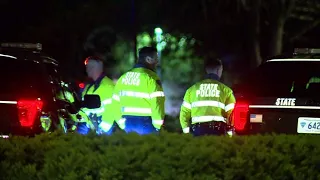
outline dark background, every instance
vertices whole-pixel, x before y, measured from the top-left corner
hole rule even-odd
[[[169,83],[169,77],[177,76],[178,80],[170,80],[177,85],[179,80],[187,76],[194,77],[201,72],[201,63],[205,56],[213,56],[222,58],[226,68],[224,79],[226,83],[233,84],[240,75],[259,65],[263,61],[276,55],[287,53],[292,53],[294,48],[301,47],[320,47],[319,41],[320,23],[320,0],[314,0],[166,0],[50,0],[42,1],[32,0],[26,1],[20,0],[1,0],[0,5],[1,23],[0,42],[38,42],[43,44],[43,51],[52,56],[60,62],[63,68],[63,73],[74,79],[84,79],[85,75],[83,63],[86,56],[97,54],[102,55],[106,63],[106,68],[110,76],[117,77],[130,68],[134,62],[128,58],[131,52],[130,58],[134,57],[135,51],[141,43],[137,38],[139,34],[146,32],[153,36],[154,28],[161,27],[164,32],[176,37],[187,37],[191,39],[196,39],[197,43],[186,50],[180,51],[175,48],[166,48],[163,52],[163,58],[162,67]],[[184,89],[198,78],[189,79],[179,83],[184,85]],[[188,54],[192,51],[192,58]],[[170,74],[175,72],[179,75]]]

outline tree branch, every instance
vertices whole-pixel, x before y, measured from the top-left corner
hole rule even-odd
[[[204,19],[207,24],[208,21],[208,13],[206,4],[206,0],[202,0],[201,2],[203,17],[204,15]]]
[[[295,1],[294,0],[290,0],[286,3],[288,3],[287,6],[287,8],[285,14],[285,18],[288,18],[291,13],[293,10],[295,6]]]
[[[289,41],[292,42],[297,39],[304,35],[306,33],[310,30],[316,27],[320,24],[320,20],[315,20],[317,21],[314,21],[307,26],[291,38],[290,39]]]
[[[249,5],[247,4],[250,3],[246,0],[240,0],[240,3],[245,11],[250,11],[251,9]]]

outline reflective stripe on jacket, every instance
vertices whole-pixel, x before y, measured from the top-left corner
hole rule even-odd
[[[157,75],[154,71],[148,69],[142,66],[143,67],[136,67],[126,73],[119,78],[115,87],[113,98],[113,103],[116,103],[115,108],[117,111],[115,114],[115,118],[121,128],[124,128],[124,119],[122,119],[122,115],[141,116],[149,116],[152,118],[152,122],[155,128],[160,129],[164,121],[165,111],[164,107],[165,97],[161,84]]]
[[[93,109],[83,108],[83,110],[87,115],[91,114],[95,114],[97,117],[101,117],[101,119],[103,123],[103,129],[106,131],[111,128],[114,122],[113,110],[112,103],[112,96],[114,87],[114,83],[112,80],[105,76],[101,76],[101,78],[97,80],[95,84],[89,84],[85,87],[83,92],[82,93],[82,99],[86,94],[90,95],[91,94],[95,94],[100,96],[101,104],[100,108]]]
[[[226,122],[226,118],[227,120],[231,114],[235,104],[235,98],[231,89],[222,83],[217,80],[208,78],[197,83],[192,86],[186,91],[180,112],[180,123],[182,128],[185,133],[189,133],[190,122],[191,120],[191,124],[206,122],[215,121],[219,121]]]

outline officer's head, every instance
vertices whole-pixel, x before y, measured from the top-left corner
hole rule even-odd
[[[212,73],[218,75],[220,79],[221,78],[223,70],[223,68],[222,61],[220,59],[214,58],[207,58],[206,61],[205,65],[206,71],[208,74]]]
[[[149,68],[154,69],[155,69],[157,64],[158,64],[158,58],[157,49],[153,47],[144,47],[140,49],[138,54],[139,58],[138,59],[138,63],[141,63],[147,65]]]
[[[103,72],[103,62],[99,57],[93,56],[89,56],[91,57],[86,58],[85,63],[86,67],[86,71],[88,75],[88,77],[93,79],[94,80],[98,79],[99,77]]]

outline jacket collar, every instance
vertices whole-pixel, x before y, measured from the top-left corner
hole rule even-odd
[[[94,91],[99,87],[102,80],[105,76],[105,75],[106,74],[102,73],[97,80],[92,82],[91,84],[94,85]]]
[[[218,75],[213,73],[210,73],[206,75],[205,78],[206,79],[210,79],[220,81],[220,79]]]
[[[145,68],[150,70],[154,72],[154,70],[148,67],[144,64],[140,63],[136,63],[138,64],[135,64],[134,68]]]

